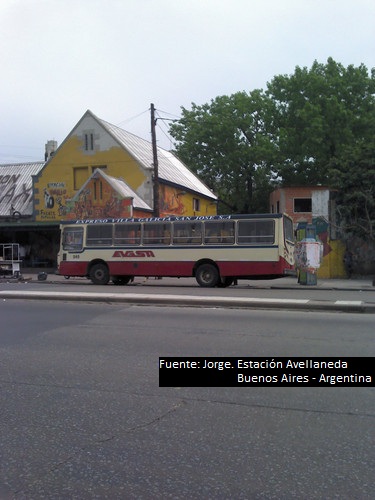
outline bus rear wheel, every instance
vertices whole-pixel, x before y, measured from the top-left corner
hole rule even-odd
[[[93,284],[100,285],[104,285],[108,284],[110,277],[108,268],[105,264],[99,263],[93,265],[90,270],[89,277]]]
[[[202,287],[215,287],[219,283],[220,277],[218,269],[212,264],[201,264],[198,268],[195,275],[197,283]]]

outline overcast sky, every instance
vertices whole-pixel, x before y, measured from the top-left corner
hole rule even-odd
[[[159,115],[168,118],[178,118],[182,106],[190,110],[191,103],[204,104],[217,96],[263,88],[277,74],[292,74],[296,66],[311,66],[315,59],[324,64],[329,56],[345,66],[365,64],[369,70],[375,66],[375,0],[0,0],[0,103],[0,163],[16,163],[43,160],[46,140],[53,139],[62,142],[88,108],[100,118],[150,140],[150,103],[154,103]],[[159,121],[157,131],[159,145],[169,149],[171,144],[167,136],[167,123]]]

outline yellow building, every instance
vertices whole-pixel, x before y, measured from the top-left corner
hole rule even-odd
[[[33,181],[35,222],[58,222],[64,219],[69,210],[70,202],[82,187],[98,168],[112,178],[121,179],[149,207],[154,210],[154,178],[153,155],[151,143],[96,117],[91,111],[87,111],[59,147],[50,154],[43,169],[35,176]],[[158,147],[159,210],[160,216],[177,215],[215,215],[217,211],[217,197],[179,160],[170,152]],[[99,196],[99,194],[89,190],[87,197]],[[122,216],[128,216],[128,207]],[[97,188],[100,190],[100,180]]]
[[[158,167],[158,183],[154,183],[153,149],[151,143],[96,117],[92,112],[87,111],[59,147],[55,141],[47,141],[44,161],[25,164],[12,164],[0,165],[0,243],[16,242],[26,249],[23,267],[55,267],[59,241],[59,225],[61,220],[70,219],[82,215],[99,218],[105,214],[114,214],[118,217],[148,217],[155,215],[154,198],[154,185],[158,186],[159,200],[159,216],[178,215],[217,215],[217,197],[180,161],[171,152],[157,147]]]

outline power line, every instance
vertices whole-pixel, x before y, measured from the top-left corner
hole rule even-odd
[[[124,124],[128,123],[145,114],[145,113],[149,113],[149,108],[146,110],[145,110],[138,114],[128,118],[118,123],[116,126],[120,126]]]

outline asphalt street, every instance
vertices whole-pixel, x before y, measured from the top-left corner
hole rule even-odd
[[[131,305],[123,303],[14,300],[0,300],[0,415],[0,500],[131,499],[236,499],[372,500],[374,488],[374,389],[370,387],[343,387],[336,385],[320,387],[258,387],[256,383],[241,387],[158,387],[159,357],[176,356],[243,356],[275,358],[284,357],[374,357],[373,316],[366,314],[305,313],[297,311],[229,309]]]

